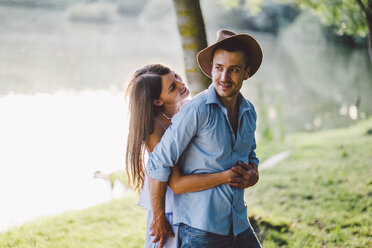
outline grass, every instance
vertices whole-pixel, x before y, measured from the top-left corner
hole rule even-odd
[[[372,205],[372,135],[368,135],[368,130],[372,129],[372,119],[349,128],[326,131],[315,133],[298,134],[290,136],[286,142],[292,153],[291,157],[271,169],[262,171],[260,175],[260,182],[253,188],[247,191],[246,196],[251,220],[260,227],[259,235],[266,247],[372,247],[372,217],[371,213]]]
[[[246,191],[249,217],[265,248],[278,247],[372,247],[372,165],[372,135],[366,134],[372,127],[372,119],[348,128],[312,133],[295,134],[289,137],[282,146],[291,150],[292,156],[271,169],[261,171],[259,184]],[[137,196],[132,192],[129,196],[84,210],[67,212],[56,216],[40,218],[0,234],[0,247],[9,248],[26,248],[36,247],[40,248],[85,247],[93,248],[106,247],[143,247],[145,233],[146,211],[136,205]],[[258,154],[268,158],[270,150],[274,150],[282,144],[272,144],[258,149]]]
[[[137,199],[137,195],[131,192],[130,195],[122,199],[116,200],[84,210],[67,212],[60,215],[49,217],[44,217],[12,229],[4,233],[0,233],[0,248],[8,247],[27,248],[35,247],[40,248],[100,248],[143,247],[145,236],[146,210],[136,205]]]

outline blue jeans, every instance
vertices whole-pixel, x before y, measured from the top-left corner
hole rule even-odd
[[[181,243],[181,248],[225,248],[229,247],[236,248],[262,248],[259,241],[251,227],[234,237],[232,230],[231,229],[228,236],[221,235],[212,233],[202,230],[194,228],[185,224],[180,224],[179,229],[179,236]]]

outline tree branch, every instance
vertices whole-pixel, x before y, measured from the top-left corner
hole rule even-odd
[[[363,12],[367,13],[367,10],[365,6],[361,0],[355,0],[361,8]]]

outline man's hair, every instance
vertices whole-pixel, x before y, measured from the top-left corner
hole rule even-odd
[[[224,50],[228,52],[234,52],[239,51],[243,53],[243,58],[245,65],[245,69],[247,69],[250,64],[249,63],[248,56],[249,52],[247,48],[245,48],[242,42],[238,40],[227,40],[218,45],[213,51],[211,55],[211,61],[213,62],[214,55],[217,50]]]

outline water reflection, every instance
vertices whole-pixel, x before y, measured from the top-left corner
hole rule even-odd
[[[47,10],[5,7],[0,5],[0,20],[2,24],[0,28],[0,77],[1,81],[0,88],[0,95],[4,95],[10,92],[28,93],[44,92],[51,93],[56,92],[63,88],[79,90],[90,89],[105,89],[112,87],[121,91],[123,87],[123,80],[135,69],[147,63],[160,61],[171,65],[177,71],[183,72],[182,55],[175,25],[167,30],[140,25],[135,17],[120,18],[117,22],[106,24],[70,22],[63,12]]]
[[[0,229],[36,216],[60,212],[67,209],[84,208],[110,199],[111,191],[109,184],[93,178],[94,171],[100,170],[106,173],[123,169],[124,138],[127,128],[124,94],[102,90],[94,91],[81,91],[83,92],[63,91],[53,94],[37,93],[33,95],[11,94],[0,98],[0,113],[2,121],[0,125],[0,149],[2,153],[0,160],[1,169],[0,180],[0,193],[2,200],[0,207]]]

